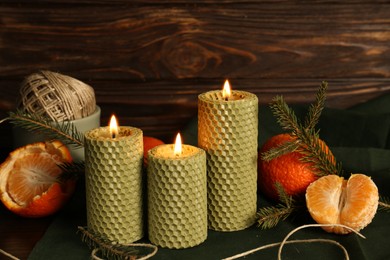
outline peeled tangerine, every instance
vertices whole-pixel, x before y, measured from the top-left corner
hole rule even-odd
[[[370,177],[363,174],[352,174],[348,180],[336,175],[328,175],[320,178],[308,186],[306,193],[306,201],[307,207],[313,219],[320,224],[342,224],[358,231],[364,228],[371,222],[375,215],[377,210],[379,198],[377,187]],[[328,226],[322,228],[328,232],[339,234],[346,234],[352,232],[351,230],[343,227],[335,226]]]
[[[68,180],[59,182],[58,178],[62,172],[58,164],[72,161],[69,151],[65,145],[58,141],[42,142],[27,145],[17,149],[10,153],[5,162],[0,165],[0,199],[7,208],[16,214],[27,217],[42,217],[52,214],[60,209],[72,194],[74,190],[75,184],[75,180]]]

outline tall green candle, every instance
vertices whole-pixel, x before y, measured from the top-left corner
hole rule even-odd
[[[108,239],[122,243],[131,243],[143,237],[142,181],[143,139],[142,131],[138,128],[121,126],[110,131],[110,127],[102,127],[91,130],[85,133],[85,153],[86,187],[87,221],[88,228],[94,232],[100,234]]]
[[[231,91],[227,80],[223,91],[211,91],[199,95],[198,100],[198,146],[206,151],[207,159],[208,222],[210,229],[221,231],[232,231],[244,229],[254,224],[257,207],[257,158],[258,136],[258,100],[256,95],[243,91]]]
[[[148,188],[148,235],[151,242],[156,245],[168,248],[185,248],[192,247],[201,243],[207,238],[207,207],[206,174],[206,156],[203,150],[193,146],[187,145],[182,145],[182,151],[175,151],[173,144],[159,145],[148,152],[147,184]]]

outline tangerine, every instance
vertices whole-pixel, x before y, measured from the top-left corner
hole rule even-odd
[[[361,230],[371,222],[375,215],[377,210],[379,198],[377,187],[370,177],[363,174],[352,174],[348,180],[336,175],[329,175],[320,178],[308,186],[306,193],[306,204],[310,214],[315,221],[320,224],[343,224],[357,231]],[[339,234],[346,234],[352,231],[344,227],[334,226],[321,227],[327,232]]]
[[[52,141],[50,142],[41,142],[27,145],[19,148],[10,153],[8,157],[0,166],[0,199],[7,208],[16,214],[26,217],[43,217],[57,212],[71,196],[75,187],[75,180],[67,180],[59,183],[58,178],[62,171],[58,164],[72,161],[70,153],[66,146],[59,141]]]
[[[143,136],[144,154],[143,158],[144,162],[144,165],[147,165],[148,153],[148,151],[156,146],[157,146],[165,143],[159,139],[153,137],[147,136]]]
[[[304,155],[298,151],[290,152],[277,157],[269,161],[262,160],[261,154],[268,151],[272,148],[277,147],[285,142],[294,140],[296,138],[289,134],[286,133],[273,136],[264,143],[260,150],[258,158],[258,189],[271,199],[278,200],[279,196],[275,185],[277,182],[281,184],[284,190],[288,195],[295,196],[304,196],[307,186],[318,178],[318,173],[316,169],[312,167],[313,163],[301,161]],[[323,141],[319,139],[319,142],[323,142],[321,146],[327,153],[331,155],[332,162],[334,162],[334,158],[329,149]]]

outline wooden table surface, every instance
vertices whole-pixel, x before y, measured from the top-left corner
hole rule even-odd
[[[29,218],[23,218],[16,215],[9,211],[1,204],[0,207],[0,249],[7,252],[20,259],[26,259],[37,242],[43,235],[47,228],[50,224],[53,218],[54,217],[38,218],[31,219]],[[0,260],[7,259],[11,259],[0,253]]]

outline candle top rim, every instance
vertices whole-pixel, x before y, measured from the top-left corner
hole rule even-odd
[[[181,160],[194,157],[195,156],[203,152],[204,152],[201,148],[194,146],[186,144],[182,144],[182,153],[179,155],[175,155],[174,152],[174,144],[163,144],[153,148],[148,151],[148,156],[151,156],[158,159],[177,160]]]
[[[224,99],[222,95],[222,91],[220,90],[213,90],[199,94],[198,98],[203,101],[208,102],[219,102],[223,103],[223,102],[227,103],[232,102],[244,102],[248,100],[255,99],[257,99],[257,96],[251,92],[239,90],[231,90],[231,98],[229,98],[229,100]]]
[[[137,136],[140,134],[142,134],[142,130],[138,128],[133,127],[129,126],[119,126],[118,129],[118,134],[114,139],[112,136],[110,132],[109,126],[102,126],[97,128],[89,130],[90,131],[85,132],[85,137],[91,139],[96,139],[104,141],[120,141],[121,139],[133,137]]]

